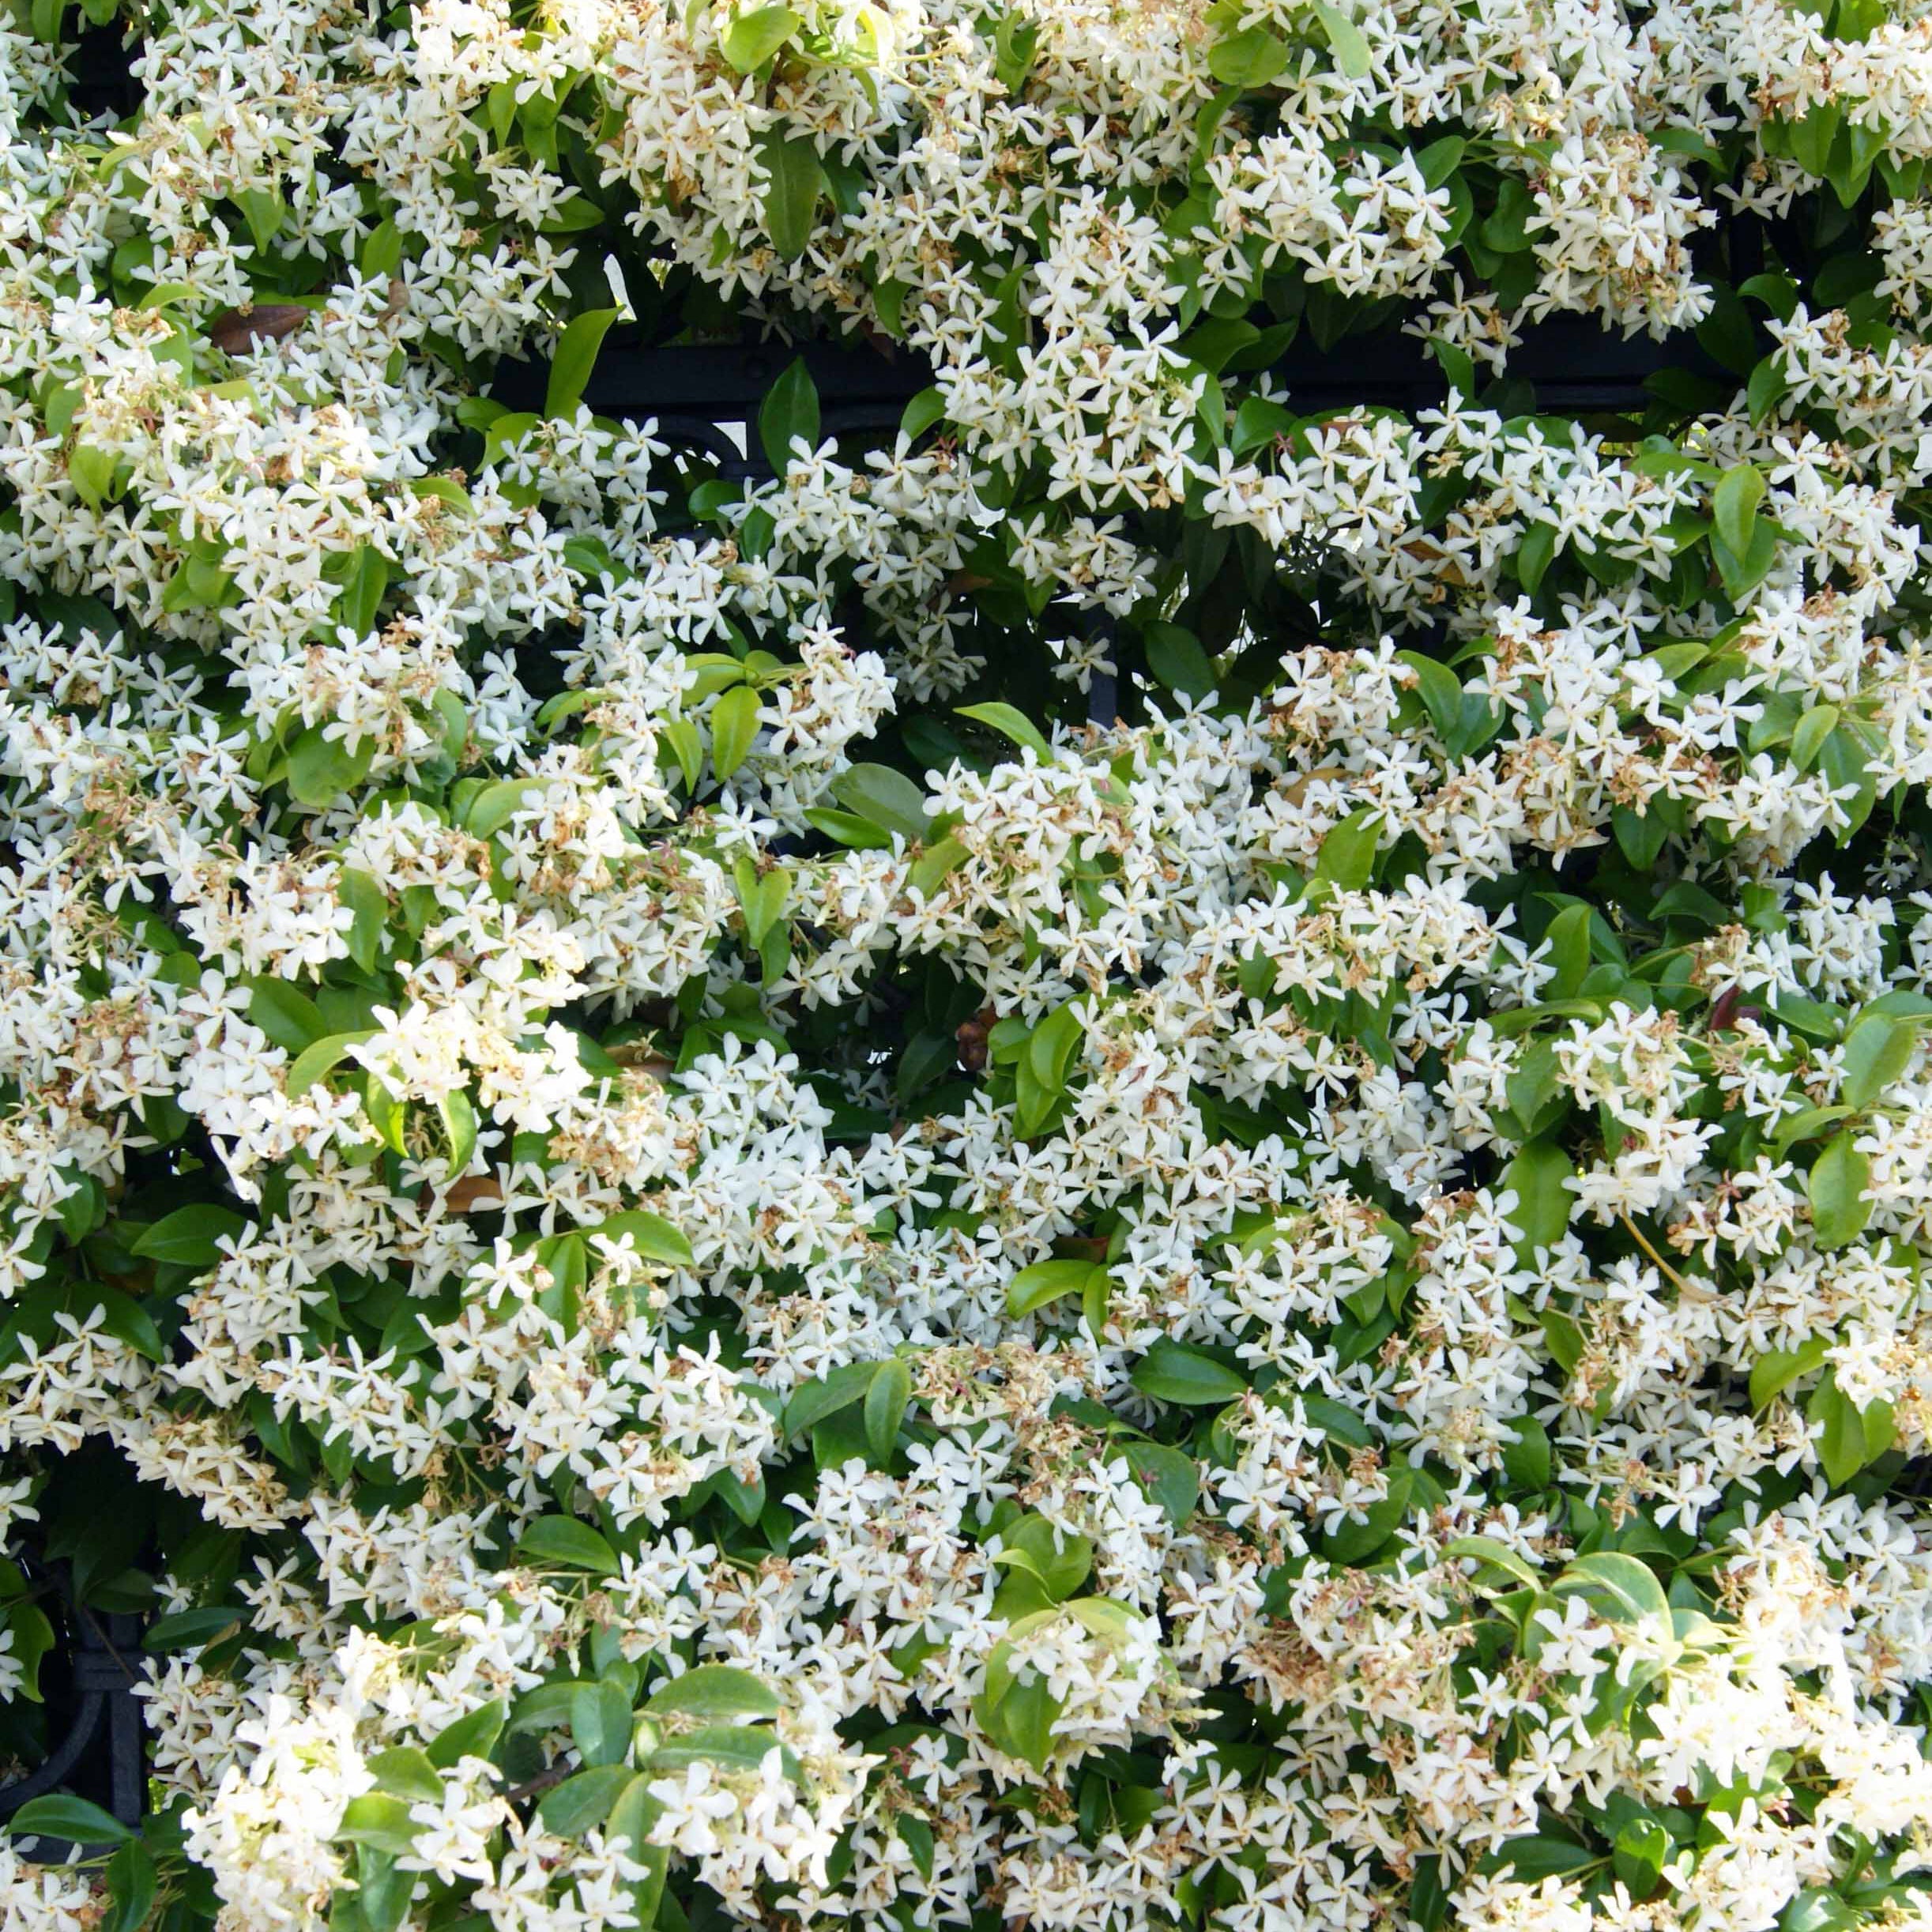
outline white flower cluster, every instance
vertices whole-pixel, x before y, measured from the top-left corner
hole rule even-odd
[[[49,1588],[145,1617],[151,1818],[98,1858],[37,1865],[0,1844],[0,1932],[717,1932],[724,1925],[1548,1932],[1932,1928],[1932,608],[1921,537],[1932,510],[1932,14],[1839,0],[1826,19],[1765,0],[1341,0],[1160,4],[433,0],[381,19],[323,1],[187,0],[141,18],[135,115],[85,116],[82,14],[39,0],[0,39],[0,1670],[7,1757],[33,1757]],[[736,485],[660,420],[615,423],[584,401],[605,328],[700,338],[734,321],[842,333],[931,368],[895,439],[829,434],[800,362],[750,424],[774,473]],[[1518,352],[1579,319],[1614,353],[1655,351],[1649,402],[1580,420],[1538,411]],[[1358,342],[1443,378],[1425,406],[1309,406],[1281,359],[1311,345],[1345,387]],[[60,1798],[21,1817],[52,1838],[119,1828]],[[499,365],[549,359],[540,414]]]

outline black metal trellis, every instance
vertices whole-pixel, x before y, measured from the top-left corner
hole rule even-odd
[[[898,425],[906,401],[933,381],[930,365],[914,354],[816,342],[795,346],[774,342],[635,347],[614,336],[601,357],[585,399],[598,415],[628,420],[655,420],[661,437],[716,461],[721,476],[733,482],[770,475],[755,430],[758,409],[774,382],[795,360],[803,359],[819,397],[823,435],[887,435]],[[514,409],[541,409],[547,371],[543,365],[515,361],[500,367],[491,393]]]
[[[139,1702],[135,1696],[142,1619],[130,1614],[95,1612],[75,1601],[65,1563],[29,1568],[47,1587],[42,1601],[58,1633],[55,1648],[43,1662],[43,1693],[50,1722],[66,1724],[41,1762],[29,1773],[0,1787],[0,1829],[28,1801],[63,1789],[89,1799],[125,1824],[137,1823],[144,1810],[146,1776]],[[43,1860],[59,1859],[70,1849],[65,1840],[32,1836],[19,1841],[28,1855]]]
[[[590,382],[585,400],[595,412],[623,420],[655,419],[663,435],[713,457],[731,479],[768,474],[751,427],[765,394],[795,357],[802,358],[819,393],[825,435],[890,432],[907,401],[934,381],[932,367],[917,353],[822,342],[631,346],[613,336]],[[1732,382],[1700,351],[1679,338],[1669,344],[1611,334],[1591,318],[1560,316],[1528,326],[1508,360],[1509,384],[1528,386],[1537,412],[1579,416],[1640,414],[1651,400],[1645,380],[1667,367]],[[1418,340],[1390,330],[1323,348],[1304,337],[1268,367],[1286,390],[1289,406],[1303,413],[1354,404],[1413,410],[1441,404],[1449,394],[1448,382]],[[539,365],[515,362],[500,370],[492,392],[514,408],[540,409],[544,371]],[[744,427],[743,446],[720,427],[728,422]]]
[[[755,431],[758,409],[775,381],[795,359],[802,359],[819,397],[822,434],[830,437],[891,435],[909,401],[934,381],[931,364],[914,352],[824,342],[639,345],[613,336],[589,384],[585,400],[596,414],[621,420],[654,420],[659,436],[715,463],[722,478],[742,482],[771,475]],[[1528,327],[1509,356],[1507,372],[1510,411],[1628,419],[1641,415],[1651,400],[1646,379],[1668,367],[1734,383],[1694,343],[1615,337],[1591,318],[1561,316]],[[1324,348],[1305,337],[1269,367],[1294,410],[1303,414],[1352,405],[1415,410],[1444,404],[1450,386],[1421,341],[1391,330]],[[521,361],[503,366],[492,386],[495,397],[514,409],[540,409],[548,371],[543,366]],[[1088,685],[1088,721],[1105,727],[1118,721],[1119,690],[1116,675],[1097,672]]]

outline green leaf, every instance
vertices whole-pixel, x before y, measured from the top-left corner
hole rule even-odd
[[[1566,1231],[1578,1196],[1565,1184],[1576,1172],[1570,1158],[1553,1141],[1535,1141],[1524,1147],[1512,1160],[1502,1175],[1499,1192],[1514,1192],[1517,1203],[1507,1214],[1508,1224],[1519,1230],[1516,1253],[1520,1261],[1527,1266],[1537,1248],[1552,1249],[1559,1244]]]
[[[898,434],[910,445],[917,443],[920,437],[944,417],[947,406],[943,394],[936,386],[930,386],[913,396],[902,412]]]
[[[258,254],[266,250],[284,222],[288,210],[279,194],[270,190],[243,189],[235,191],[232,197],[243,213]]]
[[[1572,1104],[1569,1090],[1562,1085],[1561,1064],[1554,1042],[1546,1038],[1535,1041],[1523,1051],[1505,1084],[1512,1123],[1527,1140],[1549,1132],[1560,1123]]]
[[[894,1821],[894,1829],[901,1842],[904,1843],[922,1881],[930,1882],[934,1868],[936,1843],[932,1825],[925,1820],[910,1812],[902,1812]]]
[[[341,903],[352,912],[354,919],[348,940],[352,959],[365,971],[374,970],[381,956],[383,936],[389,913],[389,899],[381,884],[369,874],[353,868],[341,867],[337,875],[337,891]]]
[[[1218,690],[1211,662],[1193,632],[1177,624],[1154,621],[1144,626],[1143,635],[1148,672],[1164,687],[1186,698],[1203,699],[1213,697]]]
[[[849,812],[888,834],[898,834],[910,842],[924,838],[929,830],[925,796],[921,788],[905,774],[887,766],[859,763],[840,774],[830,786],[831,795]]]
[[[1861,1110],[1873,1105],[1910,1065],[1916,1048],[1919,1021],[1911,1016],[1867,1013],[1862,1015],[1847,1034],[1844,1047],[1841,1092],[1843,1101],[1852,1108]]]
[[[386,1792],[367,1792],[348,1802],[335,1835],[338,1839],[398,1855],[405,1855],[413,1849],[416,1828],[410,1818],[408,1802]]]
[[[363,243],[358,261],[358,270],[364,281],[386,278],[400,269],[403,254],[403,237],[394,217],[386,217],[376,225]]]
[[[754,861],[742,853],[733,862],[733,879],[749,945],[755,951],[759,949],[781,915],[788,902],[793,878],[789,872],[780,864],[760,875]]]
[[[801,441],[809,448],[815,447],[819,439],[820,409],[816,390],[802,357],[793,361],[778,379],[761,404],[758,419],[760,441],[770,466],[781,477],[785,474],[796,442]]]
[[[1554,556],[1559,533],[1554,526],[1538,522],[1530,525],[1516,552],[1514,562],[1518,580],[1526,591],[1534,597]]]
[[[740,73],[751,73],[764,66],[785,43],[802,24],[800,16],[785,6],[765,6],[736,15],[725,30],[719,45],[725,59]]]
[[[1656,1820],[1646,1818],[1631,1821],[1619,1832],[1614,1843],[1613,1861],[1616,1876],[1636,1899],[1647,1898],[1659,1883],[1672,1844],[1669,1834]]]
[[[1407,651],[1398,653],[1397,662],[1415,677],[1417,693],[1437,734],[1447,747],[1460,734],[1463,693],[1460,682],[1445,665],[1418,653]]]
[[[769,131],[760,138],[759,150],[767,176],[761,201],[766,228],[778,254],[788,260],[801,256],[810,243],[818,205],[829,183],[817,147],[809,139]],[[774,465],[782,476],[785,465],[780,462]]]
[[[1209,49],[1208,64],[1212,76],[1223,85],[1246,90],[1262,87],[1275,78],[1286,65],[1289,50],[1281,37],[1265,27],[1256,27],[1220,38]]]
[[[69,450],[66,459],[68,477],[88,508],[98,510],[110,496],[118,460],[110,453],[91,446],[76,443]]]
[[[220,1240],[239,1237],[247,1224],[240,1215],[213,1203],[195,1203],[177,1210],[149,1227],[133,1244],[133,1252],[142,1258],[161,1263],[199,1268],[211,1266],[220,1258]]]
[[[291,1098],[299,1096],[343,1061],[351,1048],[375,1037],[375,1029],[363,1029],[326,1036],[303,1049],[290,1064],[286,1073],[286,1091]]]
[[[606,1818],[620,1793],[630,1784],[635,1774],[623,1764],[610,1764],[587,1769],[570,1777],[545,1795],[537,1807],[537,1818],[545,1830],[565,1838],[578,1838]]]
[[[1028,1036],[1025,1052],[1026,1063],[1041,1088],[1055,1094],[1064,1090],[1071,1060],[1083,1037],[1083,1027],[1078,1008],[1071,1004],[1059,1008],[1036,1026]]]
[[[1032,1313],[1068,1295],[1081,1295],[1096,1268],[1102,1275],[1108,1274],[1105,1264],[1080,1260],[1050,1260],[1020,1270],[1009,1282],[1006,1298],[1008,1313],[1016,1317]]]
[[[1055,1604],[1066,1601],[1080,1588],[1092,1571],[1093,1542],[1084,1535],[1060,1529],[1038,1512],[1028,1512],[1001,1533],[1002,1556],[1019,1557],[1020,1566],[1038,1579]]]
[[[525,1530],[515,1545],[516,1554],[535,1566],[548,1568],[560,1567],[584,1570],[601,1576],[616,1576],[620,1567],[616,1551],[601,1535],[577,1518],[553,1515],[537,1520]]]
[[[653,1716],[676,1713],[711,1721],[770,1719],[778,1716],[782,1707],[779,1698],[764,1682],[749,1671],[723,1664],[702,1664],[659,1685],[646,1701],[645,1711]]]
[[[344,560],[343,587],[336,601],[335,614],[339,622],[361,638],[374,632],[390,575],[390,562],[369,543],[359,544]]]
[[[1034,1677],[1026,1682],[1013,1682],[996,1704],[975,1705],[983,1731],[1000,1750],[1043,1772],[1053,1748],[1053,1727],[1064,1706],[1053,1697],[1046,1678]]]
[[[466,1173],[478,1139],[478,1120],[475,1108],[466,1093],[457,1089],[444,1095],[439,1104],[449,1144],[450,1171],[458,1177]]]
[[[1248,1384],[1242,1376],[1203,1351],[1164,1337],[1156,1341],[1132,1371],[1130,1380],[1142,1393],[1161,1400],[1187,1406],[1222,1405],[1245,1392]]]
[[[573,318],[562,331],[552,360],[546,389],[544,414],[550,419],[574,418],[584,397],[603,341],[620,312],[613,307],[586,312]]]
[[[1444,1546],[1443,1554],[1447,1560],[1470,1559],[1497,1572],[1511,1580],[1512,1584],[1541,1588],[1542,1577],[1527,1562],[1508,1546],[1486,1536],[1470,1535],[1453,1539]]]
[[[1846,1482],[1890,1448],[1896,1431],[1896,1413],[1892,1405],[1881,1400],[1862,1409],[1856,1407],[1838,1386],[1835,1372],[1828,1372],[1812,1392],[1806,1407],[1807,1418],[1819,1431],[1819,1456],[1828,1481],[1836,1486]]]
[[[1508,1425],[1513,1432],[1513,1439],[1501,1452],[1505,1474],[1513,1492],[1535,1494],[1544,1490],[1550,1483],[1553,1461],[1551,1441],[1545,1425],[1535,1415],[1517,1418]]]
[[[1591,924],[1596,910],[1587,903],[1565,906],[1551,921],[1544,935],[1555,975],[1544,994],[1551,1001],[1577,997],[1592,966]]]
[[[1832,1341],[1828,1336],[1813,1336],[1796,1350],[1769,1350],[1752,1365],[1749,1387],[1753,1410],[1761,1410],[1796,1380],[1821,1366]]]
[[[1747,382],[1746,402],[1753,424],[1762,424],[1772,414],[1792,385],[1783,363],[1782,350],[1761,359],[1754,367]]]
[[[31,1799],[5,1821],[5,1828],[15,1836],[43,1836],[82,1844],[122,1843],[134,1837],[132,1830],[96,1804],[64,1794],[53,1794]]]
[[[1755,466],[1746,465],[1727,470],[1717,484],[1712,495],[1712,519],[1719,537],[1739,559],[1749,555],[1753,541],[1753,523],[1767,488],[1764,476]]]
[[[1788,124],[1789,153],[1810,175],[1822,177],[1826,172],[1843,117],[1841,109],[1834,103],[1821,102],[1810,107],[1803,116]]]
[[[1372,70],[1372,56],[1368,43],[1354,21],[1338,7],[1327,3],[1327,0],[1316,0],[1314,9],[1323,27],[1339,66],[1347,77],[1358,80],[1367,77]]]
[[[141,1303],[125,1293],[103,1284],[78,1282],[73,1290],[81,1305],[91,1305],[102,1328],[149,1360],[160,1363],[167,1359],[166,1351],[154,1320]]]
[[[495,1697],[446,1726],[427,1746],[425,1752],[431,1763],[439,1769],[454,1768],[465,1756],[487,1759],[505,1723],[507,1709],[503,1699]]]
[[[1021,712],[1007,702],[994,701],[958,708],[958,714],[990,726],[1024,749],[1032,749],[1041,764],[1052,763],[1053,751],[1044,736]]]
[[[365,1843],[356,1846],[354,1904],[359,1932],[398,1932],[417,1883],[416,1874],[398,1870],[397,1861],[400,1855]]]
[[[823,1421],[862,1399],[869,1390],[876,1367],[872,1362],[857,1362],[842,1365],[822,1377],[800,1384],[789,1398],[784,1411],[783,1430],[788,1438],[802,1435]]]
[[[594,1227],[582,1230],[586,1235],[601,1235],[618,1242],[629,1241],[645,1259],[668,1265],[690,1266],[695,1260],[687,1237],[665,1218],[648,1211],[634,1210],[612,1215]]]
[[[1449,1898],[1443,1874],[1444,1859],[1437,1856],[1418,1861],[1409,1896],[1409,1915],[1422,1932],[1441,1932],[1449,1916]]]
[[[121,1844],[108,1859],[104,1871],[113,1910],[101,1923],[101,1932],[140,1932],[147,1924],[157,1888],[158,1873],[154,1859],[143,1843],[135,1839]]]
[[[1669,830],[1661,813],[1655,810],[1639,810],[1620,804],[1613,808],[1612,827],[1619,848],[1636,870],[1647,872],[1653,868],[1669,837]]]
[[[957,838],[949,835],[925,850],[909,869],[906,883],[908,891],[930,898],[943,879],[968,856],[966,846]]]
[[[1650,1568],[1636,1557],[1619,1552],[1600,1551],[1575,1558],[1565,1569],[1552,1589],[1556,1595],[1582,1595],[1595,1601],[1605,1614],[1617,1621],[1659,1621],[1667,1629],[1670,1624],[1670,1604],[1662,1586]]]
[[[525,807],[532,792],[540,789],[542,781],[531,775],[504,779],[483,785],[469,799],[460,815],[463,828],[479,839],[489,839],[509,823],[516,813]]]
[[[433,1762],[421,1748],[404,1746],[386,1749],[369,1760],[367,1767],[375,1778],[378,1789],[407,1799],[439,1804],[443,1795],[444,1785]]]
[[[1364,807],[1350,812],[1331,829],[1322,842],[1314,876],[1329,881],[1339,889],[1353,891],[1365,888],[1373,877],[1383,815],[1377,808]]]
[[[661,1806],[650,1795],[648,1776],[637,1772],[621,1790],[608,1816],[604,1833],[608,1843],[628,1844],[633,1856],[646,1856],[653,1848],[646,1842],[651,1825],[661,1812]],[[648,1927],[651,1919],[647,1916],[640,1919],[640,1926]]]
[[[729,1772],[756,1773],[770,1752],[778,1749],[785,1776],[796,1783],[802,1773],[796,1754],[770,1731],[751,1727],[713,1726],[665,1743],[652,1753],[648,1767],[655,1775],[680,1772],[695,1763],[720,1765]]]
[[[994,36],[994,71],[1009,96],[1016,98],[1022,93],[1039,33],[1038,24],[1013,8],[1003,9]]]
[[[142,1649],[155,1655],[179,1649],[201,1648],[235,1627],[249,1614],[239,1609],[224,1606],[183,1610],[157,1618],[149,1625],[142,1634]]]
[[[631,1700],[620,1684],[609,1679],[578,1686],[572,1695],[570,1723],[572,1738],[584,1767],[593,1768],[620,1763],[628,1753],[633,1721]]]
[[[1081,1289],[1083,1316],[1090,1334],[1097,1343],[1101,1340],[1106,1324],[1113,1285],[1110,1271],[1102,1265],[1090,1274]]]
[[[714,775],[721,783],[729,780],[743,764],[759,729],[762,706],[759,694],[749,685],[738,685],[719,695],[710,715],[712,763]]]
[[[296,740],[288,754],[287,782],[290,794],[298,802],[318,810],[327,808],[363,781],[373,763],[376,747],[373,735],[364,734],[352,751],[341,737],[325,737],[325,727],[319,725],[305,729]]]
[[[1728,599],[1735,606],[1742,606],[1749,593],[1762,582],[1776,559],[1779,540],[1776,526],[1765,520],[1753,524],[1748,550],[1742,553],[1733,549],[1714,529],[1710,540],[1712,553]]]
[[[1560,1877],[1597,1863],[1596,1855],[1586,1847],[1562,1838],[1538,1835],[1516,1839],[1505,1843],[1494,1855],[1518,1880],[1535,1884],[1548,1877]]]
[[[627,1845],[631,1858],[644,1868],[643,1877],[629,1881],[631,1910],[636,1919],[635,1932],[650,1932],[659,1915],[669,1858],[668,1849],[648,1843],[648,1834],[662,1807],[650,1794],[650,1778],[640,1772],[624,1787],[610,1810],[604,1830],[607,1843]]]
[[[1120,1444],[1117,1454],[1125,1456],[1132,1475],[1177,1530],[1185,1527],[1198,1508],[1200,1489],[1200,1467],[1193,1457],[1175,1447],[1138,1440]],[[1113,1459],[1117,1452],[1109,1449],[1109,1459]]]
[[[1237,410],[1230,446],[1236,458],[1245,457],[1261,446],[1286,436],[1298,426],[1299,419],[1285,408],[1260,397],[1250,396],[1242,401]]]
[[[892,838],[869,821],[853,813],[823,807],[806,808],[804,815],[811,827],[850,850],[889,849]]]
[[[906,1361],[896,1358],[880,1364],[864,1398],[864,1419],[868,1444],[876,1463],[883,1467],[889,1461],[895,1447],[901,1423],[910,1401],[913,1384],[910,1369]]]
[[[382,1143],[399,1155],[406,1151],[405,1111],[402,1103],[397,1099],[383,1081],[373,1073],[365,1071],[363,1077],[363,1107],[372,1128]]]
[[[1425,187],[1432,191],[1446,183],[1456,171],[1467,149],[1467,141],[1462,137],[1452,135],[1442,137],[1420,151],[1411,153]]]
[[[1840,714],[1836,705],[1824,704],[1811,707],[1804,713],[1792,731],[1790,743],[1791,758],[1795,768],[1802,773],[1810,770],[1823,746],[1837,725]]]
[[[1846,1129],[1829,1141],[1814,1162],[1807,1181],[1815,1244],[1827,1252],[1846,1246],[1861,1233],[1870,1220],[1874,1204],[1865,1196],[1871,1180],[1869,1159],[1855,1145],[1854,1129]]]
[[[1796,1893],[1781,1911],[1777,1921],[1779,1932],[1855,1932],[1866,1922],[1861,1908],[1833,1890],[1821,1887],[1805,1889]]]

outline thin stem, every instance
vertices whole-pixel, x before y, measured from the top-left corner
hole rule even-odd
[[[1701,1284],[1696,1287],[1665,1260],[1625,1213],[1618,1216],[1628,1233],[1659,1270],[1682,1292],[1700,1299],[1708,1290]]]

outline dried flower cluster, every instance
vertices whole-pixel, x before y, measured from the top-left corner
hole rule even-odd
[[[36,1800],[0,1853],[4,1932],[725,1932],[730,1926],[1032,1932],[1825,1932],[1932,1927],[1932,603],[1922,544],[1932,491],[1932,26],[1925,0],[1212,0],[429,1],[380,17],[340,0],[17,0],[0,50],[0,1757],[24,1770],[57,1745],[58,1603],[141,1614],[153,1803],[137,1831],[73,1796]],[[741,485],[665,429],[586,405],[600,351],[737,327],[876,344],[932,371],[894,439],[831,438],[800,360],[753,426],[776,473]],[[1648,403],[1607,417],[1543,408],[1524,359],[1548,341],[1651,360]],[[1312,345],[1345,390],[1360,343],[1441,381],[1419,409],[1299,395],[1282,359]],[[137,112],[88,112],[92,70],[124,29],[137,43]],[[518,409],[504,358],[548,362],[544,408]]]

